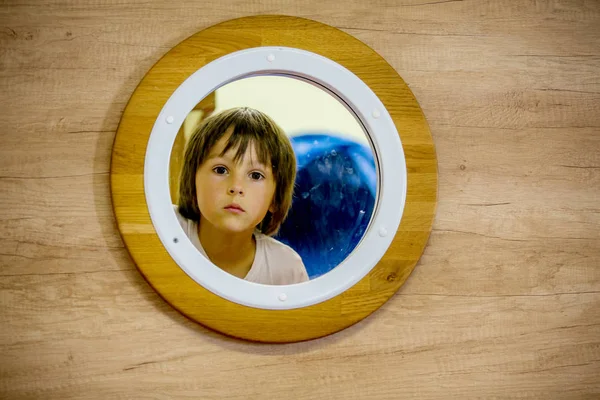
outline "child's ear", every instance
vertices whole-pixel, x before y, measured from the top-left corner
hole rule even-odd
[[[276,207],[274,203],[273,202],[268,210],[270,212],[272,213],[270,214],[274,214],[276,210]]]

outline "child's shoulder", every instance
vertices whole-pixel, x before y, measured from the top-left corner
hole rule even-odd
[[[180,225],[188,235],[190,228],[190,226],[193,221],[191,221],[186,218],[179,213],[177,205],[173,205],[173,209]]]
[[[293,258],[301,261],[301,259],[297,252],[289,246],[285,244],[270,236],[265,235],[261,233],[257,233],[255,236],[256,240],[262,242],[266,249],[270,254],[275,254]]]
[[[262,248],[262,252],[268,265],[273,268],[274,280],[271,284],[290,284],[303,282],[309,279],[306,269],[300,256],[296,251],[289,246],[269,236],[259,233],[255,235],[257,241],[257,245]]]

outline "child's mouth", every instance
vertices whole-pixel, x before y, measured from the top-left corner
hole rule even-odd
[[[239,214],[244,212],[243,208],[237,204],[230,204],[223,208],[226,210],[233,213]]]

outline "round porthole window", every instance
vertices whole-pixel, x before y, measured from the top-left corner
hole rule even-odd
[[[404,155],[398,134],[392,119],[379,99],[364,82],[342,66],[326,58],[310,52],[286,47],[260,47],[236,52],[215,60],[194,73],[178,87],[160,112],[150,136],[146,153],[144,177],[145,192],[150,216],[163,245],[181,268],[196,282],[219,296],[246,306],[270,309],[283,309],[305,307],[330,299],[348,289],[369,273],[387,250],[393,238],[388,232],[395,232],[399,225],[406,197],[406,172]],[[291,285],[267,285],[237,278],[212,263],[193,245],[191,235],[179,223],[170,193],[169,162],[174,141],[187,116],[199,103],[216,89],[236,80],[258,75],[274,75],[300,79],[330,93],[346,106],[366,132],[369,146],[375,154],[376,166],[376,203],[367,216],[357,213],[354,217],[371,221],[359,243],[349,256],[330,272],[305,282]],[[322,180],[330,179],[332,174],[341,181],[336,186],[340,188],[351,184],[344,167],[339,171],[333,165],[345,146],[339,146],[337,150],[331,150],[322,164]],[[310,219],[322,211],[316,208],[349,207],[341,201],[335,201],[343,191],[335,190],[319,199],[322,204],[315,204],[311,213],[300,217]],[[317,157],[321,156],[322,142],[330,138],[324,135],[314,143],[305,143]],[[323,259],[346,243],[333,243],[331,248],[321,248]],[[312,231],[297,232],[298,236],[310,240],[307,236],[319,233]],[[286,260],[270,260],[272,269],[286,268],[275,264]],[[320,239],[334,234],[322,226],[325,231],[319,234]],[[317,183],[302,192],[309,193],[322,182],[317,178]],[[353,164],[351,173],[353,177],[361,174]],[[302,105],[297,105],[292,112],[302,113]],[[225,247],[230,236],[225,236],[221,242]],[[303,119],[311,119],[311,115],[303,113]],[[200,180],[197,190],[204,191]],[[233,217],[241,218],[240,213],[234,213]],[[294,193],[297,198],[303,193]]]
[[[260,16],[228,21],[200,32],[173,48],[148,72],[132,96],[121,121],[114,144],[111,174],[113,202],[120,232],[140,272],[164,299],[190,318],[226,334],[251,340],[278,342],[304,340],[329,334],[359,321],[383,304],[401,285],[413,269],[427,241],[435,209],[437,189],[437,171],[435,151],[425,119],[413,95],[395,71],[366,45],[335,28],[296,17]]]

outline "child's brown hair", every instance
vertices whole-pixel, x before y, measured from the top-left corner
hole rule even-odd
[[[286,217],[291,206],[296,174],[296,161],[292,146],[284,131],[267,115],[257,110],[246,107],[228,109],[215,115],[210,116],[199,125],[192,134],[186,147],[180,179],[178,210],[183,217],[198,222],[200,218],[200,212],[197,202],[195,177],[198,169],[208,156],[211,150],[224,135],[229,128],[233,126],[233,130],[221,155],[232,149],[237,150],[234,158],[236,162],[242,159],[249,145],[254,145],[260,162],[265,165],[271,165],[275,183],[275,190],[273,201],[274,213],[269,212],[258,226],[262,233],[269,235],[275,234]]]

